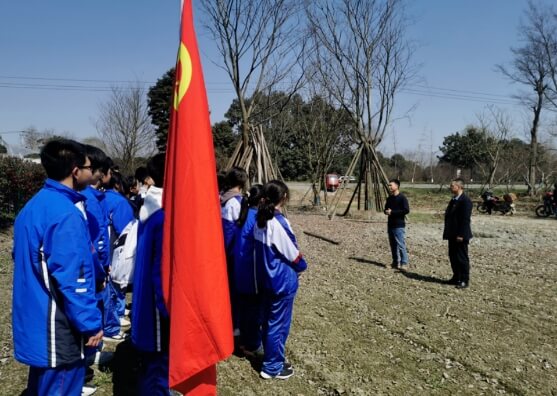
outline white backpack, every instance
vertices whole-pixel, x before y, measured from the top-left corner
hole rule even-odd
[[[110,276],[113,282],[117,283],[123,288],[133,283],[133,277],[137,246],[137,238],[139,221],[135,218],[127,225],[113,245],[112,261],[111,263]]]

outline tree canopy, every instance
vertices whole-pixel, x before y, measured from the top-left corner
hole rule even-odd
[[[166,148],[169,125],[172,97],[174,89],[175,68],[171,68],[159,79],[157,81],[155,85],[149,88],[147,95],[148,99],[148,114],[151,118],[151,122],[155,126],[156,144],[159,152],[165,152]]]

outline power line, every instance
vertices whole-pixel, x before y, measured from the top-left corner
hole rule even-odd
[[[42,81],[78,82],[101,83],[112,83],[127,84],[128,86],[121,85],[115,86],[102,85],[62,84],[44,84],[25,82],[0,82],[0,88],[25,89],[60,91],[95,92],[109,92],[115,89],[132,89],[136,88],[132,84],[151,84],[151,82],[126,80],[106,80],[84,79],[73,79],[38,77],[10,76],[0,76],[0,79],[9,79],[13,80],[22,79]],[[460,90],[449,88],[444,88],[421,85],[410,85],[400,91],[409,94],[433,98],[448,99],[474,102],[498,104],[503,105],[516,105],[519,101],[513,100],[506,95],[494,94],[476,91]],[[229,83],[221,82],[207,82],[207,92],[218,94],[234,93],[235,91],[229,87]]]

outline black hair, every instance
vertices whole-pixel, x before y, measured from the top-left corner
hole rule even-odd
[[[105,174],[103,175],[108,175],[109,168],[110,170],[114,164],[113,160],[109,157],[107,155],[100,169]]]
[[[241,204],[241,208],[239,217],[236,222],[241,228],[247,219],[249,208],[258,207],[260,202],[263,189],[263,185],[259,184],[255,184],[251,186],[249,191],[249,195],[244,195]]]
[[[392,178],[394,179],[390,179],[389,182],[390,183],[394,182],[399,188],[400,186],[400,180],[396,178]]]
[[[125,193],[123,177],[119,172],[113,172],[107,187],[110,189],[115,189],[116,185],[120,187],[120,192],[124,191]]]
[[[125,193],[126,195],[131,194],[131,188],[135,185],[137,185],[137,179],[134,177],[136,176],[127,176],[124,181],[127,187],[125,191]]]
[[[148,174],[153,180],[156,187],[162,188],[164,183],[165,163],[165,157],[166,159],[165,153],[159,153],[152,157],[147,164],[147,168]]]
[[[266,226],[267,222],[274,217],[275,209],[278,204],[287,198],[289,190],[285,183],[279,180],[273,180],[264,185],[261,197],[261,201],[258,207],[257,222],[258,227],[262,228]]]
[[[227,173],[225,177],[224,186],[223,190],[226,191],[232,188],[236,187],[244,188],[248,180],[248,174],[243,168],[239,167],[232,167]]]
[[[252,185],[249,191],[249,195],[248,200],[249,207],[257,207],[259,204],[261,200],[262,195],[264,186],[260,184],[256,184]]]
[[[86,144],[84,146],[87,157],[90,159],[93,172],[100,169],[104,172],[106,165],[106,161],[107,157],[105,153],[100,149],[92,145]]]
[[[70,176],[75,167],[83,166],[86,161],[86,153],[83,145],[75,141],[67,139],[53,139],[46,143],[40,152],[41,163],[45,170],[48,177],[56,181],[60,181]]]
[[[139,166],[135,171],[135,177],[141,184],[145,184],[145,181],[149,175],[146,167],[144,166]]]
[[[218,191],[220,192],[224,191],[225,185],[226,172],[224,171],[219,171],[217,174],[217,179]]]

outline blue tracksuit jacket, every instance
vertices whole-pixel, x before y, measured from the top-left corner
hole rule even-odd
[[[138,231],[137,248],[134,275],[132,304],[133,308],[132,323],[132,342],[137,349],[146,352],[155,352],[168,351],[169,335],[169,315],[165,307],[162,290],[161,270],[162,244],[164,213],[162,209],[158,209],[144,221],[139,222]]]
[[[246,220],[242,228],[237,227],[236,234],[234,238],[235,242],[233,248],[233,261],[234,265],[233,272],[235,289],[238,293],[251,295],[259,293],[257,281],[257,277],[255,263],[255,248],[254,229],[256,222],[257,208],[249,208]]]
[[[124,196],[115,190],[107,190],[105,193],[106,208],[109,222],[109,225],[113,227],[116,235],[112,236],[111,238],[119,236],[128,223],[134,219],[134,215],[133,210],[130,204]]]
[[[101,330],[101,313],[97,307],[93,259],[94,248],[91,243],[83,208],[83,196],[58,182],[47,179],[43,187],[22,209],[15,221],[13,254],[14,264],[12,319],[15,356],[18,361],[34,367],[55,367],[74,363],[83,358],[83,339]]]
[[[85,205],[87,216],[87,222],[93,245],[95,247],[97,260],[105,273],[111,261],[109,244],[110,242],[108,227],[108,217],[105,206],[105,194],[101,191],[97,190],[89,186],[80,193],[85,197]],[[102,272],[96,271],[97,281],[104,280]]]
[[[265,228],[254,227],[255,250],[255,254],[257,269],[257,275],[261,274],[258,280],[264,292],[271,295],[288,295],[296,292],[298,285],[298,273],[303,271],[307,268],[307,264],[300,253],[298,249],[297,243],[288,221],[280,212],[276,212],[274,218],[268,221]]]
[[[241,205],[243,197],[239,194],[227,200],[221,207],[221,212],[223,228],[223,232],[227,257],[232,257],[234,240],[239,227],[236,223],[240,215],[241,209]]]

